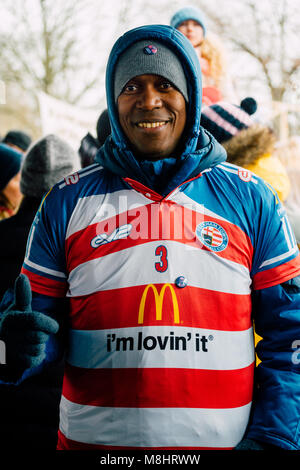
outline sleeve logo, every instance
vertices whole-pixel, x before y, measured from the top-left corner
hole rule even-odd
[[[93,248],[97,248],[97,247],[120,239],[127,238],[129,235],[132,229],[132,224],[126,224],[117,228],[111,233],[110,234],[104,233],[98,235],[91,240],[91,245]]]
[[[79,175],[76,171],[76,173],[66,176],[64,179],[66,185],[70,185],[77,184],[79,180]]]
[[[239,178],[243,181],[246,182],[250,182],[252,179],[252,172],[248,170],[240,168],[239,167],[238,174]]]

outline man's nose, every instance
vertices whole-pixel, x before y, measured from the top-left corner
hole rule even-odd
[[[137,101],[137,107],[141,109],[151,110],[152,109],[161,107],[162,103],[160,94],[158,90],[153,86],[152,85],[148,85],[143,88],[143,89]]]

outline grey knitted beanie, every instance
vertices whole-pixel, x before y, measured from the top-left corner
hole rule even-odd
[[[29,148],[28,152],[25,156],[24,162],[22,167],[20,188],[22,193],[26,196],[39,198],[49,191],[52,186],[64,177],[72,173],[80,168],[79,156],[68,144],[58,137],[54,135],[49,135],[36,142],[33,146]]]
[[[166,45],[158,41],[143,40],[135,43],[128,48],[120,57],[116,65],[114,81],[114,95],[116,101],[128,81],[133,78],[140,75],[149,74],[159,75],[171,81],[174,86],[181,92],[188,103],[188,97],[187,82],[181,62],[175,53]]]

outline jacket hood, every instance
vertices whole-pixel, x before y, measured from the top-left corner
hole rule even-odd
[[[111,171],[123,177],[131,177],[156,190],[164,188],[164,193],[206,168],[210,167],[226,159],[226,153],[213,137],[200,126],[202,95],[201,73],[199,60],[189,40],[180,32],[172,27],[165,25],[148,25],[139,27],[129,31],[119,38],[113,47],[108,60],[106,75],[106,86],[107,106],[111,127],[111,135],[97,153],[95,160]],[[187,122],[182,146],[183,150],[179,158],[171,157],[156,161],[138,161],[130,150],[127,139],[123,132],[119,121],[117,108],[114,97],[114,78],[116,65],[121,54],[135,42],[147,39],[151,42],[156,40],[165,44],[179,57],[185,74],[188,86]]]

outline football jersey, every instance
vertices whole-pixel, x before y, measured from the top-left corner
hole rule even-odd
[[[66,178],[55,186],[42,202],[31,229],[22,271],[29,277],[33,291],[57,298],[67,296],[71,302],[68,317],[70,327],[60,411],[59,449],[231,449],[242,439],[248,422],[252,399],[255,359],[251,311],[251,290],[273,286],[300,274],[300,268],[297,245],[283,208],[274,190],[251,172],[227,163],[222,163],[185,182],[164,197],[135,181],[114,175],[96,164]]]

